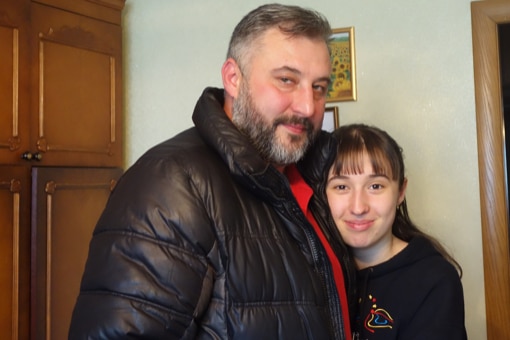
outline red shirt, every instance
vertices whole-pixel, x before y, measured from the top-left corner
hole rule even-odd
[[[301,209],[314,229],[322,244],[325,249],[331,264],[338,293],[343,316],[344,316],[344,327],[349,339],[351,334],[347,298],[342,268],[339,261],[325,237],[317,222],[308,207],[309,202],[313,194],[312,188],[305,182],[295,165],[291,165],[286,168],[285,173],[290,183],[291,189]]]

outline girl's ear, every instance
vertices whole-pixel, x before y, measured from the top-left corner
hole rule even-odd
[[[400,189],[398,200],[398,205],[400,205],[403,201],[405,197],[406,190],[408,182],[407,178],[404,178],[404,180]]]
[[[235,99],[238,95],[241,82],[242,75],[239,66],[235,60],[229,57],[224,63],[221,70],[223,85],[224,89],[229,96]]]

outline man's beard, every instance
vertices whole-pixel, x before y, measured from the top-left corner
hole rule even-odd
[[[275,166],[283,166],[297,162],[303,157],[306,151],[318,133],[318,130],[314,131],[313,125],[308,119],[295,116],[282,116],[269,123],[265,121],[261,113],[257,111],[250,93],[244,82],[240,90],[238,98],[234,100],[232,111],[232,120],[235,126],[248,137],[264,159]],[[306,136],[288,135],[281,137],[276,136],[276,130],[279,124],[300,124],[306,129]],[[284,143],[283,138],[288,138],[288,144]]]

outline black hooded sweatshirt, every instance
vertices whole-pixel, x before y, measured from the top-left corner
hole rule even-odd
[[[353,340],[375,339],[426,340],[460,340],[467,339],[464,321],[464,309],[463,290],[460,278],[454,266],[450,263],[434,249],[430,242],[424,238],[416,237],[398,254],[384,263],[358,271],[358,289],[359,303],[357,313],[351,317],[353,321]]]

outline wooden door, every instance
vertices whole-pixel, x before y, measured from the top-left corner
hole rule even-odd
[[[121,84],[121,26],[36,3],[31,4],[31,56],[32,70],[31,81],[32,105],[31,134],[33,141],[31,152],[42,156],[41,164],[55,166],[122,166]]]
[[[29,208],[30,202],[29,196],[30,190],[30,176],[28,168],[20,166],[0,166],[0,331],[3,339],[27,339],[29,322],[29,304],[30,230]]]
[[[77,296],[93,230],[111,191],[122,170],[117,168],[46,168],[34,167],[32,171],[33,191],[32,215],[33,217],[32,228],[32,339],[66,340],[72,312]]]
[[[30,11],[28,0],[0,0],[0,128],[0,164],[19,162],[23,150],[28,148],[29,144],[28,128],[29,104],[29,52],[28,48],[29,20]]]
[[[508,206],[508,195],[506,181],[507,176],[506,172],[510,170],[505,168],[505,138],[509,138],[510,132],[504,130],[504,117],[501,87],[501,74],[499,58],[498,33],[498,25],[510,23],[510,1],[476,1],[471,3],[474,72],[477,128],[478,154],[482,232],[487,334],[488,340],[510,339],[510,262],[510,246]]]

